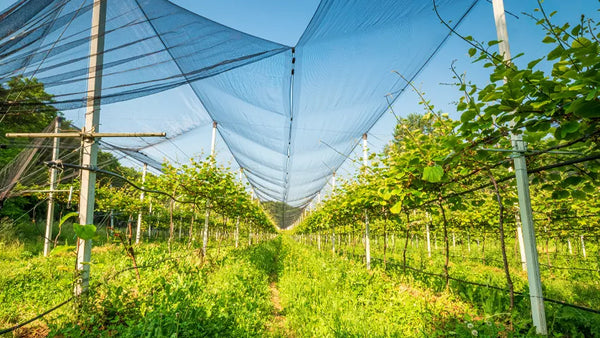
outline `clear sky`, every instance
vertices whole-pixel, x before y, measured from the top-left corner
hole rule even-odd
[[[175,3],[191,11],[241,31],[290,46],[295,45],[310,20],[318,5],[319,0],[171,0]],[[449,68],[454,59],[457,71],[466,74],[467,79],[480,84],[488,81],[488,72],[479,64],[472,64],[467,55],[468,45],[456,37],[451,37],[436,56],[416,79],[415,83],[438,108],[448,113],[454,118],[458,118],[453,105],[460,96],[455,87],[447,84],[454,83]],[[507,21],[512,54],[525,53],[524,61],[543,56],[549,51],[547,46],[540,43],[543,33],[534,20],[526,16],[523,12],[533,14],[537,4],[537,0],[505,0],[505,7],[508,12]],[[109,105],[103,109],[107,115],[118,114],[126,122],[126,117],[119,113],[124,109],[147,109],[187,111],[202,109],[190,89],[185,87],[160,94],[117,105]],[[496,39],[491,1],[481,0],[458,29],[461,34],[473,36],[476,40],[487,41]],[[179,161],[186,161],[190,154],[199,153],[198,149],[210,149],[210,127],[211,121],[207,119],[200,128],[189,134],[178,139],[178,145],[154,154],[158,158],[164,157]],[[585,14],[598,20],[598,0],[545,0],[544,5],[548,12],[559,11],[553,19],[557,24],[565,21],[576,22],[581,14]],[[379,151],[391,137],[395,123],[392,115],[387,113],[371,131],[369,141],[372,151]],[[416,93],[406,92],[399,98],[394,106],[395,112],[402,117],[412,112],[421,112]],[[222,142],[218,142],[217,149],[222,161],[232,161],[231,156]],[[353,164],[349,160],[338,173],[343,175],[354,170]],[[4,9],[14,2],[13,0],[0,0],[0,10]],[[68,116],[77,122],[81,115],[76,112]],[[359,156],[359,148],[354,155]]]

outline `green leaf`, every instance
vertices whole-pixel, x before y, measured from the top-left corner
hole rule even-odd
[[[59,229],[69,218],[78,216],[80,214],[77,212],[72,212],[68,213],[61,218],[59,222]]]
[[[577,121],[570,121],[566,123],[562,125],[561,124],[560,130],[561,128],[561,138],[563,138],[567,135],[575,132],[578,130],[580,125],[579,124]]]
[[[576,115],[586,118],[596,118],[600,117],[600,102],[595,100],[591,100],[587,101],[583,99],[579,99],[571,103],[565,112],[572,112]]]
[[[549,36],[547,36],[541,41],[544,43],[555,43],[556,41],[555,39]]]
[[[587,183],[583,186],[582,190],[587,193],[594,193],[596,190],[594,186],[588,183]]]
[[[582,200],[587,198],[587,194],[585,192],[578,190],[572,190],[571,192],[571,196],[576,199],[580,199]]]
[[[573,185],[577,185],[584,181],[584,180],[585,179],[580,176],[570,176],[564,180],[564,184],[568,186]]]
[[[547,60],[550,61],[558,58],[562,55],[563,51],[562,47],[560,46],[558,46],[547,55]]]
[[[575,39],[574,39],[571,45],[572,48],[580,48],[589,46],[591,43],[591,41],[584,37],[579,37]]]
[[[534,60],[528,63],[527,68],[531,69],[536,66],[539,62],[543,60],[544,59],[540,58],[535,60]]]
[[[570,195],[568,191],[564,190],[560,189],[562,190],[556,190],[552,192],[552,198],[558,200],[568,198]]]
[[[475,49],[477,48],[470,48],[468,51],[469,56],[472,57],[475,55],[477,50]]]
[[[397,214],[401,213],[402,209],[402,201],[400,201],[390,208],[390,212]]]
[[[383,199],[383,200],[387,201],[392,197],[392,193],[390,191],[386,191],[382,193],[381,196]]]
[[[463,122],[463,123],[471,121],[476,115],[476,112],[472,110],[466,110],[461,116],[461,122]]]
[[[431,166],[424,168],[422,179],[426,181],[434,183],[439,182],[440,182],[444,174],[443,168],[438,165],[434,165],[436,166]]]
[[[592,100],[592,99],[596,98],[598,90],[599,89],[595,89],[591,91],[590,91],[586,97],[585,100],[588,101]]]
[[[73,228],[75,232],[78,237],[84,240],[90,240],[95,236],[96,232],[96,226],[92,224],[85,225],[81,225],[74,222],[73,227]]]

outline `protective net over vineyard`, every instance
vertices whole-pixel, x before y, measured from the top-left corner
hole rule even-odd
[[[302,209],[313,199],[373,125],[408,84],[391,71],[397,71],[409,80],[413,79],[448,38],[450,31],[439,22],[432,1],[361,1],[329,0],[321,1],[310,23],[295,46],[288,46],[262,39],[222,25],[164,0],[108,1],[103,59],[102,105],[115,103],[164,92],[179,86],[188,86],[196,96],[199,109],[193,113],[182,115],[176,111],[151,112],[123,109],[120,116],[101,117],[101,131],[166,131],[170,141],[151,139],[119,139],[114,146],[124,149],[145,150],[158,161],[162,161],[162,154],[150,150],[172,145],[211,120],[217,123],[218,132],[260,199],[271,202],[283,227],[291,224]],[[52,105],[60,110],[78,109],[86,105],[92,0],[24,0],[17,3],[0,14],[0,82],[4,83],[16,76],[37,78],[53,96]],[[455,27],[478,1],[473,0],[439,0],[437,11]],[[126,117],[127,124],[114,122]]]
[[[11,0],[0,3],[0,336],[48,337],[511,337],[515,336],[600,337],[600,5],[589,0],[521,1],[505,0],[232,0]]]

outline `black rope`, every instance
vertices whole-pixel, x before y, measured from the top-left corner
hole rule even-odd
[[[39,319],[52,312],[53,312],[77,298],[77,296],[73,296],[68,299],[48,310],[24,322],[18,324],[12,327],[0,330],[0,335],[11,332],[32,322]]]

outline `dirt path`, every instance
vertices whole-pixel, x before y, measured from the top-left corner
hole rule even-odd
[[[286,328],[286,319],[283,312],[283,308],[280,302],[279,294],[279,290],[277,288],[276,282],[271,282],[269,287],[271,292],[271,301],[273,305],[273,318],[269,326],[269,330],[272,334],[280,336],[289,337],[293,337]]]
[[[268,325],[268,331],[275,337],[295,337],[295,336],[286,325],[286,319],[283,306],[281,305],[281,301],[279,295],[279,291],[277,287],[278,276],[276,271],[269,278],[270,282],[269,286],[271,297],[271,302],[273,306],[273,317],[271,321]],[[279,255],[277,253],[274,257],[275,263],[279,259]]]

